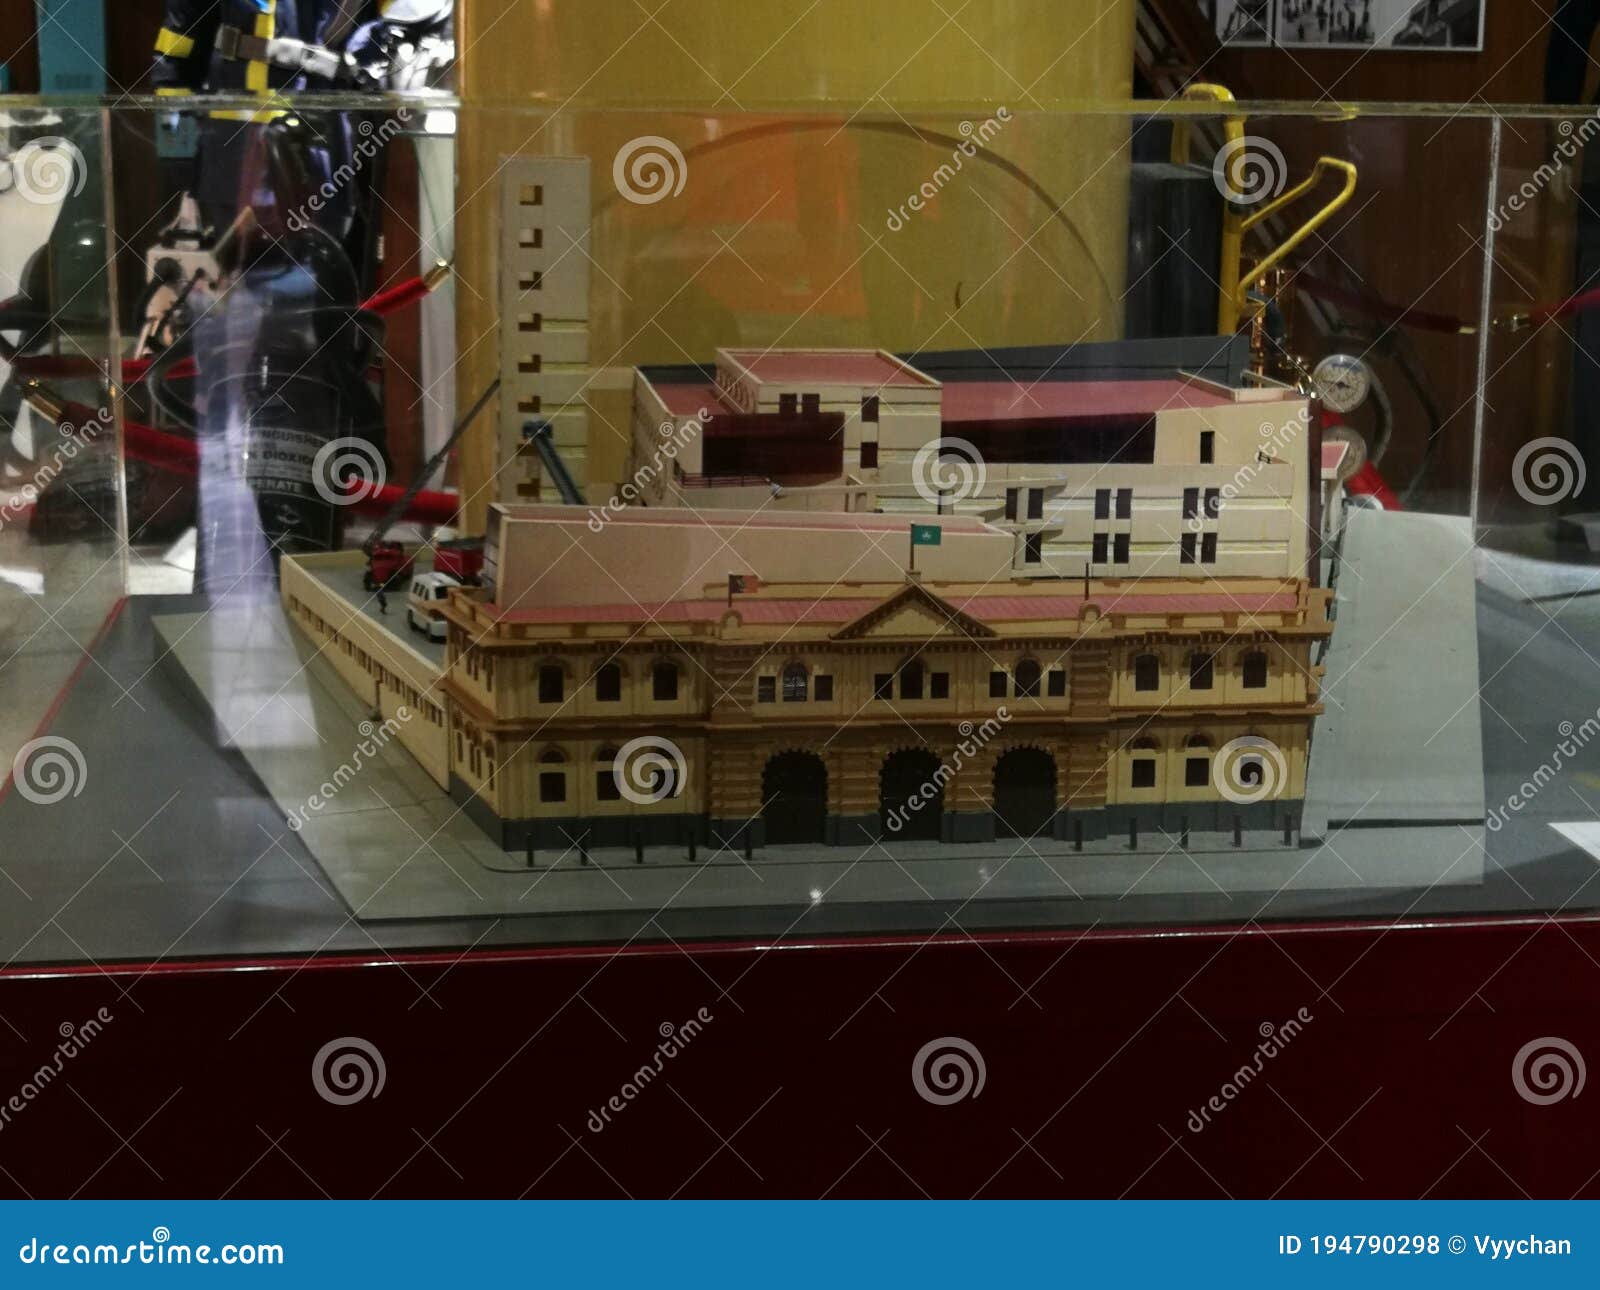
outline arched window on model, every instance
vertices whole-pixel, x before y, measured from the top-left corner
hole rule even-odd
[[[539,782],[540,803],[550,804],[563,803],[567,800],[566,758],[559,749],[549,749],[540,757]]]
[[[1157,787],[1157,761],[1158,747],[1154,739],[1142,738],[1130,745],[1129,784],[1132,789],[1153,789]]]
[[[1041,669],[1038,662],[1030,658],[1021,660],[1014,669],[1015,698],[1035,698],[1039,695],[1041,675]]]
[[[1268,678],[1268,658],[1264,651],[1254,650],[1245,654],[1242,661],[1242,686],[1247,689],[1266,689]]]
[[[1135,690],[1141,692],[1151,692],[1158,691],[1160,687],[1160,660],[1154,653],[1145,653],[1135,657],[1134,664]]]
[[[1187,740],[1185,763],[1185,788],[1203,788],[1211,782],[1211,743],[1204,735],[1194,735]]]
[[[617,748],[607,746],[600,749],[595,756],[595,794],[597,801],[608,802],[620,800],[621,796],[617,775],[623,769],[614,765],[617,754]]]
[[[672,702],[677,700],[679,695],[679,670],[676,663],[665,660],[657,660],[652,667],[652,696],[655,702]]]
[[[790,662],[783,670],[781,680],[782,698],[784,702],[805,702],[808,696],[808,671],[805,665],[799,662]]]
[[[618,702],[622,696],[622,668],[617,662],[609,662],[601,665],[596,669],[594,676],[595,700],[601,702]]]

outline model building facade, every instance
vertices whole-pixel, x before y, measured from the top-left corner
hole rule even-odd
[[[1085,840],[1158,829],[1294,828],[1302,798],[1310,725],[1319,709],[1313,645],[1328,634],[1327,594],[1294,575],[1037,576],[1017,567],[1014,530],[971,515],[948,515],[924,525],[912,573],[909,522],[883,514],[629,508],[597,524],[576,507],[496,506],[487,540],[492,583],[480,593],[452,595],[446,675],[451,793],[509,849],[527,843],[569,854],[581,846],[799,843],[867,847],[874,838],[976,843],[1006,836]],[[1212,758],[1246,737],[1274,750],[1266,794],[1245,806],[1222,793]],[[643,755],[646,773],[622,763]]]

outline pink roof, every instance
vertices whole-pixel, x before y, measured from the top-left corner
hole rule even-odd
[[[653,386],[670,413],[676,416],[692,416],[703,409],[714,415],[733,411],[723,401],[713,384],[703,382],[690,384],[664,384]]]
[[[965,422],[1022,421],[1069,418],[1115,418],[1150,415],[1168,409],[1205,409],[1232,405],[1232,399],[1197,385],[1173,379],[1091,382],[1042,381],[1030,383],[1007,381],[945,383],[942,392],[942,417],[947,425]]]
[[[805,385],[840,385],[870,387],[931,387],[937,383],[916,373],[884,354],[867,350],[813,351],[776,350],[768,352],[757,350],[729,350],[729,357],[750,372],[763,384]]]
[[[1334,475],[1340,469],[1352,446],[1347,440],[1331,440],[1323,442],[1321,450],[1321,468],[1324,476]]]
[[[685,526],[735,530],[776,528],[800,533],[821,529],[878,533],[890,530],[908,536],[911,525],[937,525],[948,535],[1001,534],[989,526],[981,516],[948,514],[940,516],[867,512],[776,510],[758,511],[732,509],[699,511],[673,507],[626,507],[613,513],[607,520],[607,525],[650,526]],[[538,514],[517,516],[519,521],[574,525],[584,522],[571,508],[553,505],[541,508]]]
[[[1136,615],[1289,612],[1297,608],[1297,595],[1291,590],[1240,593],[1206,592],[1161,594],[1107,593],[1089,598],[1104,613]],[[559,623],[577,621],[593,623],[673,623],[718,621],[729,609],[725,598],[583,606],[549,605],[499,614],[500,620],[512,623]],[[848,623],[884,603],[884,597],[815,599],[735,597],[734,609],[746,624]],[[1017,622],[1079,618],[1084,602],[1082,595],[1028,596],[979,594],[966,598],[950,597],[950,605],[986,623]]]

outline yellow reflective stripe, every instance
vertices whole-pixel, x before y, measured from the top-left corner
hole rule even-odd
[[[193,92],[185,87],[157,87],[155,92],[158,97],[168,97],[185,96],[189,95]]]
[[[246,89],[257,92],[265,92],[268,88],[268,65],[263,61],[253,60],[248,63],[246,74]],[[266,10],[256,16],[254,33],[258,38],[270,40],[275,36],[275,0],[267,0]]]
[[[154,47],[156,53],[176,58],[186,58],[193,52],[194,42],[192,38],[175,32],[163,26],[156,36]]]
[[[287,115],[287,109],[269,110],[219,110],[212,110],[208,115],[211,119],[227,120],[265,124]]]

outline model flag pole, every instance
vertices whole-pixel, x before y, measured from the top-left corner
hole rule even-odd
[[[731,609],[735,594],[752,594],[759,590],[760,583],[758,578],[752,575],[730,574],[727,581],[728,605]]]
[[[916,548],[920,546],[939,546],[942,542],[942,527],[938,525],[913,523],[910,528],[909,572],[916,572],[915,555]]]

